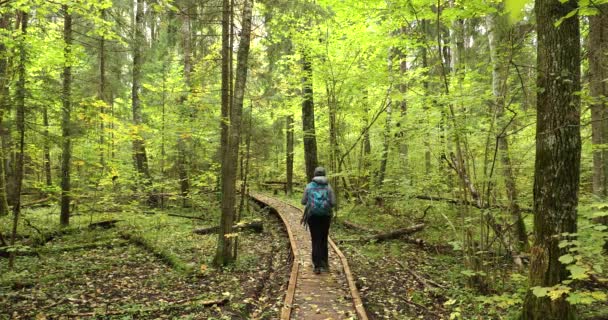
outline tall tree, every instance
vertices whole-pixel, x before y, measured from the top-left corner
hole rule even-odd
[[[390,91],[387,103],[385,123],[384,132],[383,138],[384,138],[382,154],[380,165],[377,175],[377,180],[376,185],[378,189],[382,188],[385,178],[388,162],[390,147],[390,143],[391,137],[390,135],[392,123],[392,118],[393,100]],[[389,73],[390,84],[389,92],[392,88],[393,76],[393,61],[395,57],[396,49],[392,47],[389,50],[387,62],[388,73]]]
[[[315,115],[313,93],[313,70],[311,61],[307,49],[303,49],[302,52],[301,62],[302,68],[302,96],[302,107],[303,139],[307,181],[311,181],[314,176],[314,169],[318,166],[316,134],[315,129]]]
[[[555,23],[577,8],[577,0],[564,2],[548,0],[536,0],[535,7],[538,40],[537,53],[537,85],[539,89],[537,95],[536,150],[534,185],[534,244],[531,253],[529,282],[531,286],[551,287],[568,278],[568,272],[563,264],[558,260],[568,250],[559,246],[564,234],[572,234],[577,232],[577,213],[581,146],[580,129],[580,97],[577,93],[580,89],[580,33],[578,15],[569,17],[556,26]],[[554,320],[575,318],[574,307],[569,304],[563,296],[554,300],[548,297],[538,297],[529,289],[524,303],[522,319]]]
[[[0,135],[4,129],[3,121],[6,114],[10,111],[9,96],[9,84],[8,51],[4,42],[0,42]],[[7,198],[5,164],[5,159],[4,148],[0,145],[0,216],[7,215],[9,214],[9,210]],[[3,13],[0,17],[0,30],[8,31],[10,24],[9,13]]]
[[[248,70],[248,60],[250,47],[251,33],[252,8],[253,4],[253,0],[245,0],[243,6],[243,11],[241,37],[238,50],[235,85],[234,86],[234,97],[233,102],[230,108],[230,114],[228,130],[228,146],[223,154],[222,169],[222,213],[220,221],[220,230],[218,234],[218,244],[214,264],[220,266],[226,265],[234,261],[234,252],[232,234],[236,208],[236,176],[238,164],[238,157],[240,138],[241,121]],[[228,31],[228,27],[223,24],[223,34]],[[224,4],[224,10],[230,8],[231,6]],[[224,81],[224,69],[222,77]]]
[[[106,43],[105,36],[101,34],[99,42],[99,86],[98,99],[103,102],[103,106],[101,109],[101,114],[105,114],[106,108],[109,104],[107,97],[106,88]],[[100,164],[105,167],[105,122],[102,116],[100,120],[99,150]],[[106,9],[101,9],[101,17],[105,22],[106,16]]]
[[[72,16],[67,5],[63,5],[62,8],[64,15],[64,64],[62,77],[63,82],[62,97],[63,108],[62,111],[62,151],[61,174],[61,205],[60,222],[63,227],[69,225],[70,211],[70,201],[71,197],[70,192],[71,188],[70,181],[70,163],[72,154],[71,119],[71,112],[72,108],[71,101],[71,96],[72,74],[71,68],[72,22]]]
[[[140,95],[141,91],[141,83],[143,59],[142,58],[142,49],[145,45],[144,30],[144,0],[137,0],[135,7],[135,11],[134,34],[132,46],[133,61],[132,68],[132,118],[136,133],[133,137],[132,145],[135,167],[138,173],[143,177],[145,186],[151,187],[152,182],[148,162],[144,137],[140,134],[143,124],[143,115]],[[156,205],[157,200],[155,195],[151,193],[148,201],[150,205]]]
[[[293,174],[294,152],[294,119],[292,114],[286,116],[286,183],[287,183],[286,187],[287,193],[291,195],[293,191]]]
[[[191,11],[191,5],[189,1],[186,1],[186,13],[182,15],[182,44],[183,54],[184,78],[187,90],[180,99],[181,109],[179,113],[180,119],[180,125],[184,126],[187,120],[187,115],[192,112],[189,112],[187,102],[188,94],[191,84],[192,57],[191,42],[191,23],[190,19]],[[182,204],[185,208],[187,205],[187,198],[189,194],[190,184],[188,175],[186,159],[187,159],[186,141],[187,133],[182,130],[178,134],[177,142],[178,160],[177,166],[180,184],[180,191],[182,198]]]
[[[509,154],[509,142],[506,135],[507,130],[510,123],[505,115],[505,102],[508,89],[509,61],[510,57],[507,48],[508,42],[508,26],[507,15],[500,11],[487,16],[487,23],[490,54],[492,65],[492,89],[496,119],[498,126],[498,134],[496,140],[500,153],[499,157],[501,162],[506,191],[509,202],[509,209],[514,225],[513,229],[514,237],[518,243],[517,248],[521,251],[526,251],[528,248],[528,238],[518,201],[518,196],[514,173],[512,169],[511,158]]]
[[[606,198],[608,194],[608,146],[608,113],[606,109],[608,105],[607,101],[608,97],[608,61],[608,4],[602,4],[597,7],[599,12],[595,15],[589,17],[589,80],[590,94],[592,98],[591,112],[592,118],[593,171],[593,194],[601,198]]]
[[[13,209],[13,221],[10,245],[15,246],[17,235],[17,230],[21,209],[21,193],[23,180],[25,137],[25,113],[26,83],[26,72],[27,52],[26,47],[27,43],[26,39],[28,24],[28,14],[22,10],[19,16],[21,31],[19,45],[19,49],[18,78],[16,86],[16,93],[15,102],[17,109],[17,129],[19,137],[18,151],[17,155],[15,173],[15,199]],[[11,271],[14,267],[15,252],[10,253],[8,266]]]

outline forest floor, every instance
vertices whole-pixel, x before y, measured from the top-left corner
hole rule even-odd
[[[276,319],[281,308],[290,270],[288,238],[278,217],[256,209],[244,216],[243,220],[263,219],[265,230],[261,233],[246,231],[239,234],[239,261],[229,269],[217,270],[210,266],[216,248],[217,234],[197,235],[192,233],[193,228],[215,226],[219,220],[219,209],[214,199],[207,199],[205,204],[191,209],[151,210],[138,205],[130,205],[115,213],[92,213],[76,211],[69,228],[59,229],[58,207],[25,210],[18,232],[20,241],[28,253],[17,256],[15,271],[7,272],[7,259],[0,256],[0,319],[36,319],[87,318],[120,319],[143,318],[219,319]],[[453,225],[457,216],[449,205],[435,203],[426,216],[422,213],[429,207],[427,202],[404,204],[402,211],[391,207],[345,205],[338,213],[338,217],[329,234],[347,256],[370,319],[513,319],[521,307],[521,298],[526,286],[526,271],[516,271],[509,260],[499,255],[490,261],[486,272],[491,285],[489,294],[482,295],[467,287],[470,274],[464,267],[462,254]],[[351,241],[371,234],[344,227],[345,220],[380,231],[390,231],[423,221],[428,227],[413,236],[429,243],[425,248],[399,240],[380,242]],[[581,319],[608,319],[608,305],[598,303],[580,307]],[[106,229],[90,229],[88,224],[108,220],[119,220],[114,227]],[[0,230],[6,237],[11,221],[11,217],[0,217]],[[279,197],[297,206],[298,199],[294,198]],[[195,216],[199,219],[177,217],[169,214]]]
[[[199,235],[191,233],[194,228],[215,225],[218,215],[215,209],[209,210],[203,215],[182,210],[149,211],[145,214],[133,211],[110,214],[80,215],[73,217],[69,228],[61,230],[57,227],[59,219],[56,207],[25,211],[24,216],[28,221],[18,232],[30,247],[29,255],[17,257],[15,272],[7,272],[7,258],[0,258],[0,319],[114,318],[119,319],[141,318],[226,319],[273,319],[280,309],[289,274],[289,242],[280,221],[273,215],[255,211],[243,219],[264,219],[263,233],[245,232],[240,234],[239,261],[235,266],[221,271],[210,267],[215,250],[217,234]],[[122,220],[110,229],[88,229],[89,222]],[[1,217],[2,233],[7,234],[10,217]],[[167,213],[199,216],[203,220],[169,216]]]

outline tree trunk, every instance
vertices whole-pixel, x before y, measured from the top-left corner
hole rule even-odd
[[[3,127],[4,116],[10,111],[9,96],[10,93],[9,88],[8,58],[6,57],[7,49],[4,42],[0,42],[0,120],[0,135],[3,135],[4,125]],[[8,206],[6,183],[5,160],[4,148],[0,144],[0,216],[4,216],[9,214],[10,210]],[[3,13],[0,18],[0,29],[7,31],[9,31],[10,21],[8,13]]]
[[[72,26],[72,18],[67,5],[63,5],[62,8],[64,15],[64,41],[65,45],[64,52],[64,59],[65,59],[62,78],[63,78],[63,83],[62,100],[63,104],[62,115],[62,150],[61,173],[61,203],[60,224],[63,226],[68,226],[70,217],[70,206],[71,194],[70,171],[71,167],[70,165],[72,148],[71,125],[71,112],[72,108],[71,101],[71,84],[72,80],[71,63]]]
[[[11,247],[15,245],[17,230],[21,207],[21,193],[23,178],[24,158],[25,136],[25,121],[26,73],[26,40],[28,21],[28,14],[25,12],[21,12],[21,37],[19,47],[19,51],[18,80],[16,86],[16,96],[15,103],[17,107],[17,128],[19,135],[19,140],[18,151],[15,170],[15,198],[13,210],[13,223],[10,243]],[[15,253],[14,251],[9,254],[9,261],[8,266],[9,270],[13,270],[14,266]]]
[[[384,132],[384,140],[382,154],[379,171],[378,170],[376,185],[377,189],[381,190],[384,182],[388,161],[388,156],[390,148],[390,134],[391,130],[392,110],[392,99],[389,94],[386,111],[386,116]],[[393,58],[395,48],[390,48],[388,55],[387,64],[389,76],[391,82],[388,86],[392,86]]]
[[[187,116],[189,107],[187,103],[187,92],[181,98],[180,104],[183,109],[179,112],[181,131],[178,135],[177,143],[178,159],[177,167],[180,184],[180,190],[182,198],[182,206],[187,208],[188,204],[187,198],[190,192],[190,185],[187,167],[187,150],[186,145],[188,134],[183,129],[187,121]],[[187,7],[187,13],[183,15],[182,26],[182,37],[184,62],[184,75],[187,91],[189,91],[191,85],[190,76],[192,68],[191,57],[191,30],[190,26],[191,22],[189,16],[190,6],[188,2]]]
[[[103,105],[100,111],[101,114],[105,114],[106,110],[106,106],[108,105],[106,98],[106,81],[105,54],[105,37],[101,34],[100,40],[99,59],[99,63],[100,81],[99,88],[98,99],[102,101]],[[99,155],[101,167],[105,169],[105,157],[104,153],[105,141],[105,123],[102,116],[100,119],[100,127],[99,144],[100,146]],[[101,17],[105,22],[105,9],[101,9]]]
[[[48,111],[48,107],[45,103],[43,111],[44,139],[43,153],[44,161],[44,167],[46,184],[47,188],[52,186],[52,172],[51,168],[50,145],[49,126]]]
[[[145,187],[151,188],[152,183],[150,171],[149,169],[144,137],[140,135],[143,124],[143,119],[141,102],[140,98],[141,88],[141,70],[143,62],[142,55],[142,49],[145,40],[143,27],[144,21],[144,15],[143,10],[144,4],[144,0],[137,0],[136,4],[135,23],[134,22],[135,33],[133,41],[132,92],[132,112],[133,122],[136,132],[132,141],[133,151],[133,155],[135,167],[139,175],[143,177]],[[157,197],[153,195],[153,190],[146,190],[151,193],[148,199],[148,205],[155,206],[158,202]]]
[[[427,70],[429,66],[428,59],[428,53],[427,49],[424,45],[421,49],[422,62],[422,66],[425,71],[422,84],[423,84],[424,101],[424,105],[423,109],[427,115],[428,120],[428,109],[429,111],[428,102],[429,104],[428,97],[430,93],[429,88],[429,72],[425,70]],[[425,154],[425,171],[426,175],[430,175],[432,166],[431,161],[431,151],[430,140],[428,136],[424,138]],[[422,31],[425,36],[428,34],[428,20],[422,20]]]
[[[303,90],[302,88],[303,99],[302,106],[303,136],[307,181],[311,181],[314,176],[314,170],[318,165],[316,136],[315,129],[314,104],[313,95],[313,74],[312,65],[305,48],[302,52],[302,57],[301,62],[303,75],[302,80]]]
[[[335,82],[332,78],[326,86],[328,97],[329,121],[329,133],[330,155],[330,171],[333,176],[331,179],[331,183],[338,203],[335,209],[338,210],[340,189],[338,175],[339,171],[338,164],[339,153],[337,121],[338,107],[337,99],[335,89]]]
[[[234,90],[234,97],[230,112],[230,118],[228,130],[229,135],[228,140],[228,147],[225,153],[225,159],[222,163],[222,212],[220,224],[220,231],[218,235],[218,244],[214,264],[219,266],[226,265],[234,261],[233,241],[231,237],[225,237],[232,233],[234,220],[235,220],[236,175],[238,164],[238,156],[240,137],[240,127],[248,69],[248,60],[251,36],[251,26],[253,1],[245,0],[244,3],[242,28],[241,33],[241,40],[239,46],[237,60],[236,76]],[[224,9],[229,6],[225,5]]]
[[[500,153],[500,157],[507,196],[509,201],[509,210],[514,224],[513,231],[513,237],[517,242],[517,249],[520,251],[527,251],[529,246],[528,238],[518,202],[518,197],[515,179],[512,168],[509,152],[509,143],[505,133],[509,124],[505,117],[504,113],[508,84],[509,58],[507,50],[505,50],[507,40],[507,33],[508,23],[507,16],[501,12],[489,15],[486,19],[491,60],[492,62],[492,89],[496,111],[496,116],[498,127],[498,131],[497,142]]]
[[[608,59],[608,4],[603,4],[598,6],[599,14],[589,17],[589,61],[590,93],[592,100],[591,111],[592,109],[592,133],[593,155],[593,193],[598,197],[605,199],[608,195],[608,148],[606,145],[608,142],[608,113],[606,109],[608,105],[606,101],[608,97]],[[599,220],[608,226],[608,217],[604,217]],[[608,250],[608,240],[605,245],[606,250]]]
[[[537,55],[537,87],[543,89],[538,91],[537,103],[536,150],[534,189],[534,245],[531,251],[529,286],[551,287],[568,278],[569,273],[563,264],[558,260],[560,256],[567,253],[567,248],[560,248],[558,243],[565,238],[563,233],[577,233],[577,213],[581,148],[580,125],[580,97],[577,93],[580,89],[580,33],[578,15],[566,19],[557,27],[553,24],[577,8],[577,2],[572,0],[564,3],[550,0],[536,0],[535,7],[538,40]],[[575,309],[562,297],[553,301],[548,297],[537,297],[529,290],[524,303],[522,319],[554,320],[575,318]]]
[[[293,115],[288,115],[286,118],[286,178],[287,182],[286,189],[288,194],[291,195],[293,191],[293,172],[294,150],[294,119]]]
[[[398,88],[401,98],[398,104],[400,112],[400,118],[396,125],[398,132],[395,134],[398,139],[398,148],[400,161],[405,177],[403,178],[407,178],[409,169],[408,154],[409,149],[406,135],[405,124],[407,117],[407,102],[406,98],[407,88],[407,83],[404,78],[407,71],[407,58],[405,48],[403,47],[398,49],[399,71],[399,82]],[[405,35],[407,31],[405,26],[399,30],[400,35]],[[411,182],[412,176],[410,176],[410,184]]]

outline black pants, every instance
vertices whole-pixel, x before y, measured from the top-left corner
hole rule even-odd
[[[329,266],[328,261],[328,237],[330,224],[331,220],[331,216],[311,216],[308,221],[310,231],[312,240],[312,257],[313,263],[315,267],[323,267],[327,268]]]

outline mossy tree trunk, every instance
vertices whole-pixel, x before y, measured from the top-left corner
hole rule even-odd
[[[567,253],[567,249],[558,247],[564,233],[577,233],[577,212],[580,171],[581,140],[580,133],[580,90],[580,33],[578,16],[574,15],[555,27],[555,22],[563,18],[578,7],[577,2],[572,0],[564,3],[551,0],[536,0],[535,10],[537,21],[538,44],[537,51],[537,85],[538,89],[537,106],[535,175],[534,184],[534,243],[531,253],[529,282],[531,286],[551,287],[567,279],[569,274],[564,265],[558,260],[561,255]],[[529,290],[524,302],[522,319],[539,320],[575,319],[575,310],[566,300],[564,296],[555,300],[546,297],[538,297]]]

